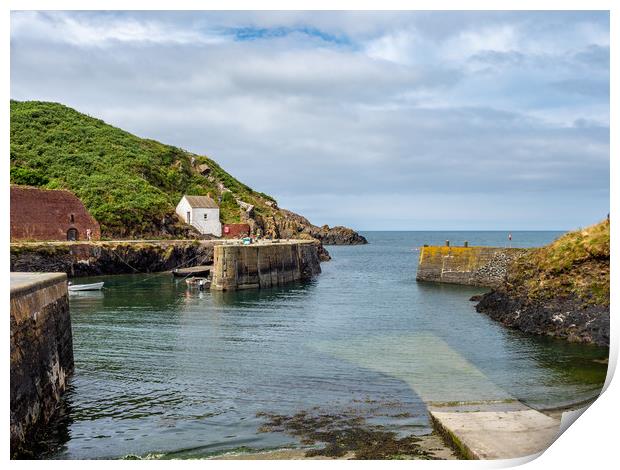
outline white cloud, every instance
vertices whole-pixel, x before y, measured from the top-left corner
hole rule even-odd
[[[515,50],[519,50],[519,34],[514,25],[501,25],[479,29],[475,31],[471,30],[462,31],[455,37],[451,38],[441,46],[441,56],[446,60],[458,61],[462,62],[479,52],[486,51],[507,52]]]
[[[112,43],[135,42],[160,43],[194,44],[198,43],[207,44],[218,44],[229,40],[225,36],[216,34],[189,30],[182,30],[154,21],[141,21],[136,19],[90,15],[75,17],[67,13],[44,13],[33,11],[23,11],[13,14],[11,24],[11,33],[13,38],[27,37],[34,39],[54,41],[83,47],[112,45]]]
[[[609,202],[609,97],[604,93],[609,84],[608,50],[605,45],[606,17],[543,13],[453,13],[385,14],[290,12],[269,15],[263,13],[39,13],[19,12],[12,15],[11,98],[59,101],[135,133],[214,157],[226,169],[251,186],[275,196],[284,207],[299,211],[316,223],[349,224],[359,228],[431,228],[432,214],[440,214],[456,228],[463,227],[466,204],[477,204],[480,209],[467,214],[473,229],[510,207],[527,228],[527,204],[537,205],[533,218],[552,212],[547,228],[578,226],[591,221],[592,214],[606,214]],[[372,210],[379,214],[374,227],[367,226],[367,213]],[[252,40],[234,38],[237,28],[249,33]],[[571,212],[561,208],[568,200],[575,206]]]

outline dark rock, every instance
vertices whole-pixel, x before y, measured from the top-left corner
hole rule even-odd
[[[318,239],[323,243],[327,245],[353,245],[368,244],[367,240],[362,236],[350,228],[339,226],[333,227],[323,226],[317,231],[310,229],[309,232],[312,236]]]
[[[469,300],[473,302],[478,302],[482,299],[482,295],[473,295]]]
[[[594,305],[589,304],[574,296],[554,298],[534,301],[525,296],[514,295],[501,290],[496,290],[484,295],[476,307],[476,311],[484,313],[508,327],[518,329],[527,333],[551,336],[566,339],[573,342],[591,343],[602,346],[609,346],[609,332],[610,322],[608,306]]]
[[[213,262],[213,246],[189,240],[182,242],[108,242],[50,245],[43,244],[11,245],[10,268],[12,272],[64,272],[71,277],[110,274],[159,272],[173,269],[177,267],[189,267]]]
[[[299,235],[305,234],[320,241],[325,245],[353,245],[368,244],[367,240],[362,236],[353,230],[349,228],[341,226],[330,227],[326,225],[319,227],[312,224],[306,218],[295,213],[284,209],[279,209],[283,217],[275,218],[270,222],[274,224],[278,227],[278,232],[282,238],[304,238]]]
[[[574,342],[590,343],[609,347],[610,303],[610,229],[608,220],[588,227],[567,233],[546,246],[534,249],[508,264],[504,281],[491,292],[483,296],[476,309],[509,327],[518,329],[524,332],[561,338]]]
[[[321,262],[326,261],[330,261],[331,257],[329,253],[325,248],[322,243],[319,242],[318,251],[319,259]]]

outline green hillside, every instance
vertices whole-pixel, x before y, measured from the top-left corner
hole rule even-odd
[[[512,268],[508,281],[513,290],[523,290],[531,298],[542,299],[573,295],[587,302],[598,305],[609,305],[610,297],[610,223],[608,219],[586,228],[567,233],[547,246],[533,250],[530,254],[519,259]]]
[[[58,103],[32,101],[28,102],[11,101],[11,134],[10,155],[12,183],[70,190],[80,197],[93,216],[100,222],[105,237],[137,237],[157,233],[165,218],[173,220],[174,208],[183,194],[222,196],[221,217],[224,223],[239,222],[240,210],[235,198],[254,205],[257,216],[270,216],[274,211],[272,198],[262,193],[257,192],[232,177],[211,159],[148,139],[143,139]],[[201,164],[207,164],[211,170],[209,176],[203,176],[196,168]]]

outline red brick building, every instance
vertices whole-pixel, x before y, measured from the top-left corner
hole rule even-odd
[[[250,235],[250,226],[247,224],[223,224],[222,229],[222,237],[227,238],[241,238],[246,237]]]
[[[10,217],[11,241],[28,240],[56,240],[60,241],[73,240],[87,240],[89,235],[91,240],[98,240],[100,236],[100,227],[98,223],[88,212],[79,198],[69,191],[61,190],[47,190],[26,186],[11,185]]]

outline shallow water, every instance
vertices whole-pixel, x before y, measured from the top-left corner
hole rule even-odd
[[[79,279],[80,283],[102,278],[106,282],[104,291],[70,296],[76,368],[67,396],[66,439],[50,458],[112,458],[129,456],[186,458],[203,457],[239,448],[261,449],[298,444],[290,435],[256,432],[263,422],[257,412],[291,414],[316,407],[336,413],[351,408],[402,433],[424,434],[431,432],[425,402],[518,399],[538,408],[548,408],[595,397],[605,380],[606,366],[595,360],[607,357],[607,349],[530,336],[508,329],[476,312],[468,297],[485,289],[416,283],[417,246],[451,241],[456,244],[505,246],[506,232],[368,232],[369,246],[329,247],[333,260],[322,264],[323,273],[312,282],[276,289],[222,293],[188,291],[184,282],[173,280],[169,274],[113,276]],[[559,232],[513,232],[512,246],[538,246],[553,240]]]

